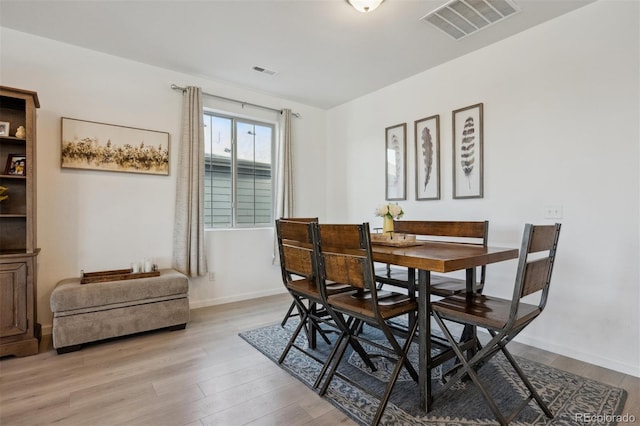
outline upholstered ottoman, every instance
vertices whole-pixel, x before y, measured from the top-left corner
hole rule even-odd
[[[172,269],[162,269],[159,276],[127,280],[80,284],[80,278],[65,279],[59,282],[50,297],[50,306],[54,315],[52,336],[54,348],[60,353],[81,349],[81,344],[161,328],[184,329],[189,319],[188,277]]]

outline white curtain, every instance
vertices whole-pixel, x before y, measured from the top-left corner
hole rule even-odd
[[[179,153],[174,231],[174,243],[173,268],[190,276],[194,277],[206,275],[207,269],[204,245],[204,135],[202,93],[201,88],[188,86],[183,94],[182,135]]]
[[[287,217],[293,216],[294,209],[293,190],[293,162],[292,147],[291,124],[292,113],[290,109],[284,109],[281,114],[280,119],[280,129],[281,129],[278,147],[278,153],[276,161],[277,178],[276,183],[276,201],[274,218]]]
[[[283,217],[292,217],[294,213],[294,200],[293,195],[294,191],[293,174],[293,162],[291,124],[292,114],[290,109],[283,109],[280,118],[280,133],[277,147],[276,164],[276,177],[274,211],[274,220]],[[277,248],[277,240],[274,227],[274,262],[276,258]]]

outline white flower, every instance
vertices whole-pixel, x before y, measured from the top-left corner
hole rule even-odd
[[[397,219],[403,216],[404,212],[401,206],[400,207],[397,203],[393,204],[384,204],[380,205],[376,208],[375,215],[381,217],[388,217],[393,219]]]
[[[401,207],[397,204],[391,204],[388,206],[389,212],[393,218],[398,218],[402,216],[403,215],[403,211]]]
[[[376,216],[382,217],[389,213],[388,205],[386,204],[382,204],[378,206],[375,212]]]

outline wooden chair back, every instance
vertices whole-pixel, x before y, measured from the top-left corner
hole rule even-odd
[[[312,217],[307,218],[303,217],[290,217],[286,218],[281,216],[280,220],[290,221],[307,223],[314,222],[318,222],[318,218],[316,217],[310,218]]]
[[[561,224],[549,225],[536,225],[526,224],[521,247],[514,294],[514,300],[518,301],[524,297],[542,291],[539,306],[541,309],[545,306],[556,254],[558,240],[561,227]]]
[[[487,247],[489,221],[394,221],[394,232],[401,233],[412,234],[422,236],[449,237],[456,238],[465,238],[479,240],[477,243]]]
[[[318,272],[321,281],[336,282],[365,290],[375,289],[375,285],[370,242],[369,225],[365,224],[343,225],[324,224],[315,226],[316,232],[316,251],[318,255]]]
[[[423,237],[437,237],[425,239],[444,240],[459,243],[481,245],[487,248],[489,221],[394,221],[394,232],[401,233],[412,234]],[[432,293],[442,296],[453,294],[453,291],[464,291],[464,283],[456,283],[453,287],[440,289],[438,283],[432,283]],[[480,266],[480,273],[479,286],[483,287],[486,277],[486,265]],[[387,267],[388,276],[391,268]]]
[[[285,284],[292,280],[292,274],[304,277],[310,279],[315,277],[315,271],[313,254],[312,223],[318,222],[281,219],[276,221],[276,229],[281,268],[283,280]]]

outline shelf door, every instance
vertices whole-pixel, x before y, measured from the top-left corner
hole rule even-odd
[[[0,264],[0,300],[2,300],[2,308],[0,311],[0,337],[6,337],[28,333],[27,310],[27,263],[7,263],[5,264]]]

